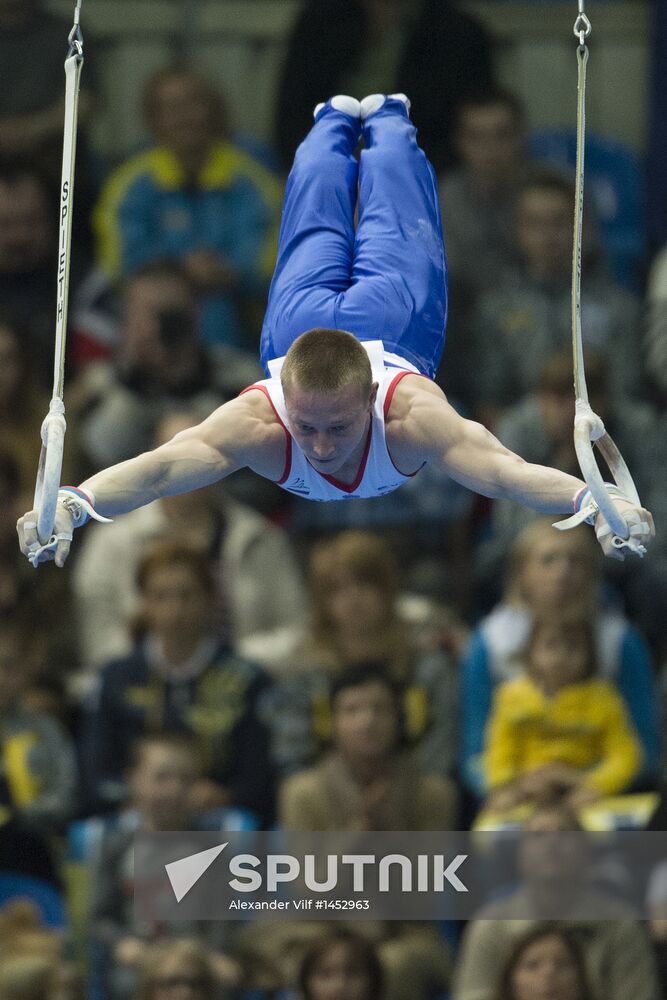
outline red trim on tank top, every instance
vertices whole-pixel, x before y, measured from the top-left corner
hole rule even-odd
[[[239,397],[252,390],[258,390],[264,393],[279,423],[282,427],[284,431],[286,439],[286,459],[283,474],[279,480],[273,482],[277,485],[282,485],[288,478],[291,470],[292,460],[292,437],[288,429],[277,410],[266,387],[258,384],[253,384],[240,392]]]
[[[364,450],[356,477],[352,484],[346,484],[341,482],[334,477],[330,475],[322,473],[309,463],[315,472],[332,485],[338,489],[346,493],[352,493],[358,488],[364,475],[371,444],[373,425],[373,420],[371,415],[366,442]]]
[[[408,370],[401,370],[391,381],[386,394],[383,409],[385,423],[395,390],[401,380],[407,375],[417,375],[420,377],[428,378],[423,373],[415,372]],[[415,472],[409,473],[402,472],[395,464],[388,448],[387,453],[393,466],[399,474],[407,478],[414,478],[426,463],[424,462]]]

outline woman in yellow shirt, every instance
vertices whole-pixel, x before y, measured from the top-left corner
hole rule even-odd
[[[564,797],[577,809],[604,795],[616,794],[626,789],[640,769],[642,751],[621,699],[611,683],[594,676],[594,649],[592,631],[588,621],[550,620],[536,621],[526,652],[527,673],[500,686],[496,692],[486,738],[485,768],[490,793],[487,806],[494,810],[504,810],[521,804]]]

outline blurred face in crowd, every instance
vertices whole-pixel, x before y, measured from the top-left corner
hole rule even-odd
[[[148,743],[141,748],[140,759],[131,772],[129,778],[133,805],[148,818],[152,827],[164,830],[184,830],[190,821],[189,796],[192,786],[200,775],[195,756],[187,748],[157,741]]]
[[[307,987],[308,1000],[366,1000],[369,994],[370,985],[367,971],[359,962],[345,942],[333,942],[318,960],[308,980]]]
[[[184,564],[175,563],[154,567],[146,579],[143,594],[143,617],[149,632],[167,642],[174,641],[181,646],[185,637],[196,642],[208,632],[211,623],[212,600],[202,583],[196,578],[192,568]]]
[[[535,538],[523,565],[520,576],[521,590],[526,601],[535,609],[558,609],[575,601],[589,583],[591,575],[588,560],[588,550],[581,547],[581,539],[576,531],[559,532],[549,526]]]
[[[153,377],[169,383],[178,383],[184,372],[188,372],[197,357],[197,334],[195,305],[189,286],[184,282],[165,275],[137,276],[128,286],[125,301],[125,317],[121,352],[132,366]]]
[[[0,180],[0,271],[18,274],[29,272],[41,266],[51,257],[53,230],[53,208],[39,180],[25,174],[12,181]]]
[[[178,156],[182,154],[186,156],[206,152],[214,136],[214,131],[210,103],[201,83],[194,76],[184,73],[165,77],[156,89],[153,110],[152,128],[157,141],[170,149]]]
[[[382,590],[374,583],[356,578],[350,573],[342,572],[331,581],[328,599],[328,614],[336,631],[371,632],[375,631],[387,620],[387,606],[386,597]]]
[[[532,638],[529,653],[529,669],[532,677],[541,689],[550,695],[566,686],[583,680],[590,674],[591,664],[591,654],[583,629],[562,624],[538,625]]]
[[[398,714],[394,694],[382,681],[373,681],[344,689],[337,694],[333,706],[333,730],[335,747],[346,757],[358,760],[374,760],[382,758],[391,752],[396,745],[398,737]]]
[[[517,233],[519,246],[530,272],[541,281],[570,275],[572,264],[573,216],[574,206],[569,196],[563,191],[535,187],[527,189],[521,196],[518,208],[518,226]]]
[[[557,934],[551,934],[540,938],[527,945],[516,963],[511,980],[512,1000],[582,1000],[583,994],[581,986],[579,969],[565,941]]]
[[[523,130],[514,110],[502,102],[485,105],[468,105],[461,109],[456,138],[459,155],[470,173],[481,188],[490,192],[503,187],[515,180],[521,164],[523,149]]]

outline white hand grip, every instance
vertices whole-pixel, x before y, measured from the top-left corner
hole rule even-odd
[[[34,501],[34,506],[38,513],[37,531],[40,542],[44,545],[50,540],[54,524],[62,467],[66,426],[63,402],[55,397],[51,402],[50,410],[42,425],[42,445]]]

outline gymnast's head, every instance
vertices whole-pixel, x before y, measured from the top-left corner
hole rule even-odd
[[[294,341],[287,354],[281,373],[281,378],[292,435],[309,460],[321,471],[334,474],[349,460],[357,458],[357,451],[363,448],[378,387],[373,381],[369,358],[361,343],[351,334],[341,330],[316,328],[303,334]]]

